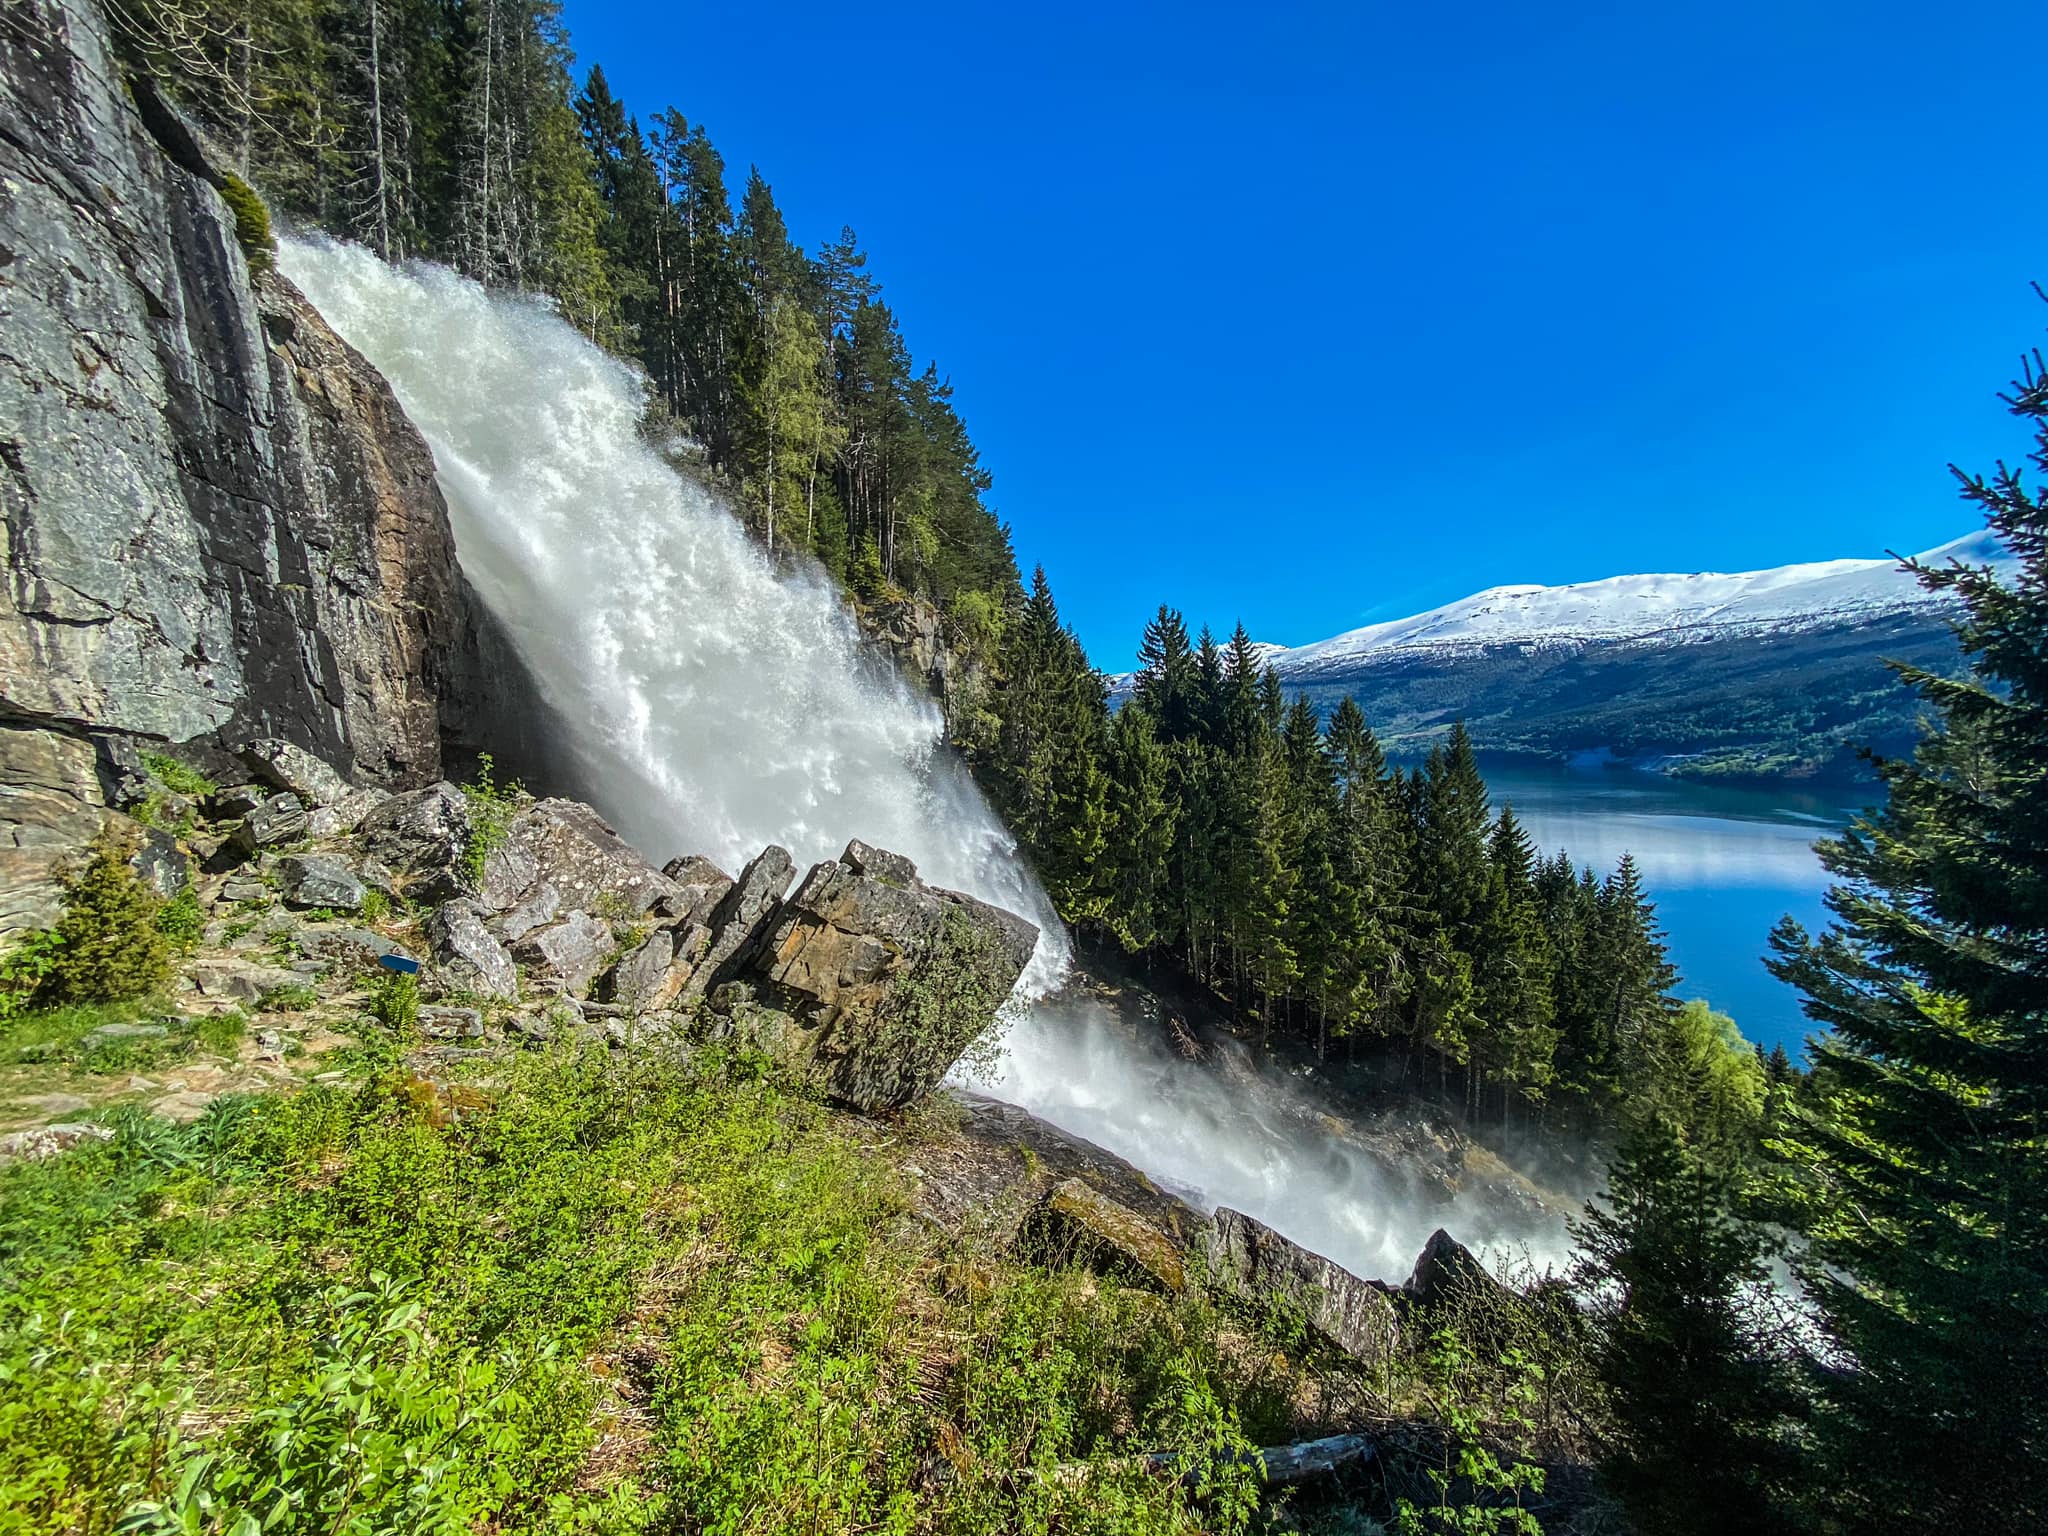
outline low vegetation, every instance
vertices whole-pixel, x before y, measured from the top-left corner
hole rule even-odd
[[[1424,1391],[1463,1404],[1442,1338],[1429,1345],[1433,1374],[1370,1381],[1286,1350],[1195,1294],[1173,1300],[1069,1268],[1040,1268],[920,1224],[888,1142],[924,1134],[914,1120],[892,1131],[823,1109],[740,1057],[617,1057],[564,1047],[471,1085],[423,1081],[388,1055],[353,1084],[220,1102],[190,1127],[116,1114],[111,1137],[54,1160],[0,1169],[0,1343],[0,1532],[459,1531],[1178,1531],[1247,1529],[1262,1506],[1243,1452],[1327,1426],[1332,1413]],[[1385,1501],[1392,1485],[1429,1516],[1431,1448],[1346,1492],[1346,1502]],[[1475,1396],[1452,1426],[1473,1443],[1449,1451],[1459,1500],[1470,1502],[1467,1460],[1502,1427]],[[1185,1479],[1146,1472],[1132,1452],[1170,1452]],[[1500,1471],[1500,1488],[1528,1490],[1540,1475]]]

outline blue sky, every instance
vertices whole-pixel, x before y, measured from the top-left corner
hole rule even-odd
[[[1164,599],[1223,632],[1240,616],[1257,637],[1296,644],[1505,582],[1586,580],[1624,571],[1730,569],[1932,546],[1972,526],[1942,467],[2023,450],[1994,396],[2048,322],[2028,280],[2048,277],[2048,201],[2041,198],[2030,74],[2048,52],[2048,5],[2033,3],[1774,3],[1155,6],[718,5],[569,0],[566,15],[582,66],[596,61],[643,120],[671,102],[712,134],[736,192],[757,162],[806,246],[852,223],[916,354],[950,373],[1026,569],[1040,561],[1098,665],[1126,666],[1145,618]]]

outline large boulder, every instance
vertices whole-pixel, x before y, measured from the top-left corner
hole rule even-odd
[[[760,901],[762,918],[774,918],[764,943],[736,948],[709,981],[737,971],[753,995],[732,1000],[725,1012],[739,1027],[844,1103],[860,1109],[896,1108],[928,1093],[995,1017],[1032,953],[1038,930],[1021,918],[961,894],[923,886],[910,862],[855,843],[843,858],[815,866],[794,894],[774,907]],[[714,956],[731,942],[717,921],[749,897],[752,867],[714,913]]]
[[[352,870],[335,858],[311,855],[288,855],[278,860],[276,871],[278,883],[287,903],[297,907],[355,911],[362,906],[366,893],[365,885]]]
[[[610,925],[579,910],[572,910],[560,921],[530,931],[512,946],[512,956],[522,965],[544,979],[558,982],[565,993],[579,994],[585,991],[615,946]]]
[[[479,899],[491,911],[505,911],[516,907],[542,884],[554,886],[561,907],[630,920],[679,895],[677,886],[626,843],[596,811],[579,802],[550,797],[527,806],[512,817],[503,843],[484,860]]]
[[[694,926],[680,931],[684,942],[679,951],[677,930],[659,929],[621,957],[599,981],[597,994],[602,1001],[619,1004],[635,1014],[665,1009],[681,992],[710,938],[707,930]]]
[[[466,798],[455,784],[443,781],[422,789],[389,797],[365,816],[357,831],[364,855],[390,870],[407,895],[426,900],[444,900],[465,894],[469,883],[465,863],[475,826]]]
[[[265,738],[244,745],[237,754],[252,776],[277,790],[294,794],[308,807],[333,806],[353,791],[347,779],[319,757],[292,742],[278,738]]]
[[[1384,1361],[1399,1338],[1399,1319],[1385,1286],[1356,1276],[1326,1258],[1304,1248],[1254,1218],[1227,1208],[1218,1209],[1207,1249],[1211,1277],[1225,1292],[1264,1304],[1277,1303],[1297,1312],[1313,1334],[1347,1354],[1364,1361]]]
[[[426,937],[444,985],[453,990],[510,1000],[518,997],[518,971],[510,955],[485,926],[484,915],[474,902],[460,898],[443,903],[428,919]]]
[[[695,923],[707,925],[712,912],[736,882],[708,858],[692,855],[671,860],[661,872],[677,886],[677,893],[656,909],[665,916],[685,924]]]
[[[260,850],[294,842],[306,836],[309,829],[309,816],[302,802],[292,793],[286,792],[271,796],[242,819],[230,836],[231,847],[244,856],[252,856]]]
[[[1462,1244],[1441,1227],[1432,1233],[1402,1289],[1404,1297],[1427,1308],[1458,1299],[1481,1301],[1507,1296],[1507,1288]]]
[[[1102,1272],[1177,1294],[1186,1288],[1186,1270],[1180,1242],[1158,1222],[1075,1176],[1061,1181],[1048,1192],[1028,1223],[1027,1233],[1038,1254],[1058,1261],[1076,1260]]]

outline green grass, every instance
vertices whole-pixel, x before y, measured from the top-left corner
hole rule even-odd
[[[1196,1466],[1286,1424],[1283,1385],[1266,1364],[1231,1363],[1207,1307],[955,1250],[909,1217],[900,1177],[837,1117],[740,1063],[622,1067],[599,1053],[528,1057],[496,1089],[450,1088],[384,1070],[362,1087],[224,1101],[189,1128],[121,1114],[114,1140],[0,1175],[0,1534],[66,1530],[229,1531],[245,1510],[275,1531],[1187,1531],[1241,1529],[1248,1512],[1242,1474],[1223,1468],[1199,1491],[1145,1477],[1113,1460],[1133,1449],[1183,1448]],[[1054,1466],[1093,1459],[1099,1471],[1083,1484],[1046,1475]]]
[[[217,787],[211,779],[196,769],[174,757],[160,753],[143,753],[142,762],[147,772],[166,788],[174,793],[190,797],[197,797],[212,793]]]

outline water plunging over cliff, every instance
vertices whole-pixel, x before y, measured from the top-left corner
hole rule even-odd
[[[381,371],[434,451],[463,569],[564,721],[586,796],[648,857],[704,852],[732,868],[771,841],[788,846],[800,864],[832,857],[854,835],[913,858],[926,878],[1030,916],[1043,933],[1018,992],[1039,1005],[1016,1024],[984,1086],[1115,1152],[1203,1203],[1230,1203],[1365,1275],[1400,1275],[1438,1219],[1367,1158],[1333,1140],[1285,1083],[1242,1074],[1230,1085],[1131,1036],[1090,998],[1051,995],[1071,967],[1063,932],[1009,837],[958,764],[941,749],[938,711],[865,656],[859,634],[824,577],[777,571],[722,504],[662,460],[639,436],[645,382],[534,300],[494,294],[439,267],[392,268],[358,247],[287,241],[280,264],[336,329]],[[1483,1241],[1495,1226],[1467,1211],[1460,1234]]]

